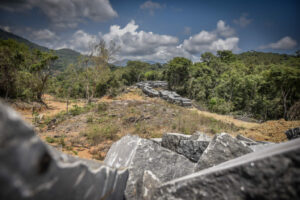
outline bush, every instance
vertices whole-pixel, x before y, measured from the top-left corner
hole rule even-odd
[[[74,116],[78,115],[82,113],[83,109],[77,105],[73,105],[73,108],[69,110],[69,113],[73,116]]]
[[[51,137],[47,136],[46,138],[46,142],[50,143],[54,143],[55,141],[55,139]]]
[[[224,99],[220,98],[214,97],[210,99],[209,104],[209,108],[211,111],[223,114],[227,114],[228,113],[232,110],[233,106],[231,102],[226,102]]]
[[[97,107],[97,111],[99,112],[103,112],[107,111],[108,107],[108,104],[103,102],[101,103],[99,103]]]
[[[119,131],[118,127],[113,124],[97,125],[99,124],[93,124],[89,126],[86,132],[87,133],[81,133],[82,135],[86,135],[87,139],[94,145],[96,145],[103,141],[108,139],[111,140],[115,140],[117,137],[116,133]]]

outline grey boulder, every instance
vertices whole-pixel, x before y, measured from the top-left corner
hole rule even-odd
[[[171,150],[177,152],[178,147],[179,147],[181,139],[182,140],[187,140],[192,136],[178,133],[164,133],[162,138],[162,142],[161,144],[162,146]]]
[[[195,171],[197,171],[214,166],[221,163],[248,153],[252,152],[252,150],[245,144],[234,138],[228,134],[226,133],[216,134],[215,136],[209,144],[201,156],[195,168]]]
[[[162,141],[162,138],[150,138],[151,141],[152,139],[152,141],[157,143],[157,144],[161,145]]]
[[[152,199],[161,200],[177,199],[206,200],[212,200],[250,199],[281,200],[300,199],[300,142],[300,138],[295,140],[280,144],[272,145],[267,148],[234,159],[221,164],[181,178],[164,183],[153,192]]]
[[[300,127],[295,127],[297,128],[293,128],[286,131],[285,133],[288,139],[291,140],[297,138],[299,138],[300,136]]]
[[[154,192],[156,188],[160,186],[162,184],[160,180],[153,174],[154,173],[148,170],[145,170],[144,172],[143,179],[142,196],[144,200],[151,200]]]
[[[194,167],[194,163],[190,162],[187,158],[169,150],[162,147],[158,144],[150,140],[140,138],[137,136],[128,135],[123,137],[112,145],[104,161],[108,165],[112,167],[129,167],[129,177],[125,193],[127,199],[142,199],[143,193],[143,181],[144,171],[147,170],[151,171],[159,180],[163,182],[171,180],[192,173]]]
[[[79,159],[61,153],[43,143],[35,134],[32,128],[23,122],[17,114],[11,109],[0,104],[0,195],[0,199],[32,199],[30,200],[41,199],[45,200],[62,199],[70,200],[83,199],[91,200],[102,199],[123,199],[128,175],[128,170],[117,170],[106,166],[98,162]]]
[[[142,88],[142,91],[147,95],[150,97],[159,97],[159,92],[156,90],[151,88],[151,87],[146,86]]]
[[[237,139],[242,142],[249,146],[251,145],[255,145],[259,144],[255,141],[251,139],[246,137],[239,134],[236,136],[236,140]]]
[[[162,146],[183,155],[189,159],[193,162],[197,162],[202,154],[208,146],[211,139],[210,137],[202,133],[198,132],[197,132],[191,136],[177,133],[165,133],[162,138]]]

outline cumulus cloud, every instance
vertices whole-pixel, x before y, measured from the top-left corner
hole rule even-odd
[[[191,54],[199,54],[207,51],[214,52],[218,51],[219,50],[239,50],[238,46],[239,38],[235,35],[235,31],[231,27],[227,26],[223,20],[219,20],[216,29],[212,31],[208,31],[204,30],[195,35],[194,35],[183,41],[182,47]]]
[[[177,56],[184,57],[198,62],[200,54],[207,51],[214,52],[218,50],[238,50],[238,45],[239,39],[232,28],[226,25],[224,21],[220,20],[215,29],[211,31],[203,30],[196,34],[180,42],[177,37],[170,35],[159,34],[142,30],[139,29],[139,25],[133,20],[123,27],[116,25],[110,26],[109,32],[103,33],[91,34],[81,29],[74,32],[71,36],[67,34],[63,35],[58,35],[54,32],[48,29],[34,30],[23,30],[30,34],[30,40],[34,41],[41,45],[46,46],[53,49],[68,48],[78,51],[84,54],[88,54],[90,51],[92,46],[103,39],[108,43],[113,41],[119,49],[114,57],[118,61],[129,59],[130,60],[141,60],[148,61],[165,62]]]
[[[83,30],[77,30],[76,32],[72,34],[72,35],[68,40],[64,40],[64,42],[62,39],[51,44],[50,47],[55,49],[68,48],[78,51],[84,54],[88,54],[90,52],[92,45],[96,44],[99,40],[99,37],[96,35],[91,34],[87,33]]]
[[[38,30],[32,31],[31,35],[32,39],[40,41],[50,41],[56,39],[58,39],[58,37],[55,32],[51,31],[48,29],[40,29],[42,30]]]
[[[253,21],[250,19],[246,17],[248,17],[248,13],[244,13],[239,17],[241,18],[235,19],[233,21],[234,23],[241,27],[245,27],[251,23]]]
[[[171,47],[175,48],[179,41],[177,37],[172,36],[168,35],[162,35],[156,34],[152,32],[147,32],[140,30],[138,30],[139,26],[132,19],[123,29],[119,26],[115,25],[111,26],[109,33],[103,34],[103,39],[106,41],[113,41],[120,47],[119,56],[127,59],[135,57],[137,58],[141,58],[143,57],[147,59],[162,57],[167,57],[167,49]]]
[[[15,12],[27,10],[35,8],[39,9],[47,16],[54,26],[62,28],[75,28],[78,24],[86,19],[97,21],[105,21],[112,18],[116,17],[117,15],[116,11],[111,7],[109,0],[88,0],[90,1],[82,0],[2,0],[0,3],[0,8]]]
[[[295,48],[297,45],[297,41],[288,36],[281,38],[279,41],[265,45],[260,46],[259,49],[272,49],[283,50],[287,50]]]
[[[160,9],[164,7],[164,6],[156,2],[154,2],[150,0],[149,0],[145,2],[141,5],[140,6],[141,9],[149,10],[150,14],[153,15],[155,10],[158,9]]]
[[[226,26],[225,22],[223,20],[219,20],[217,23],[217,27],[216,31],[220,36],[227,37],[233,36],[235,34],[235,30],[232,28],[228,26]]]

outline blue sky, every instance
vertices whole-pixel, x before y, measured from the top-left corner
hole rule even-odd
[[[131,59],[136,59],[165,62],[175,56],[184,56],[195,61],[199,60],[200,54],[207,51],[214,52],[221,50],[231,50],[237,53],[251,50],[284,53],[293,53],[300,48],[300,30],[299,15],[300,1],[294,0],[259,0],[248,1],[244,0],[229,0],[225,1],[207,0],[150,0],[71,0],[2,0],[0,4],[0,27],[6,30],[53,49],[70,48],[84,53],[88,53],[91,45],[101,39],[108,41],[113,40],[120,48],[116,55],[116,60]]]

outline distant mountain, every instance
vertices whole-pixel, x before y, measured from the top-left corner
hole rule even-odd
[[[125,60],[116,61],[111,64],[118,66],[122,66],[122,67],[126,66],[128,61],[131,61],[127,59],[123,59]]]
[[[58,57],[59,57],[57,61],[54,66],[54,70],[59,70],[61,71],[65,69],[69,64],[76,63],[78,59],[81,54],[80,53],[73,50],[64,48],[65,49],[53,50]],[[50,49],[46,47],[41,46],[30,41],[12,33],[7,32],[1,29],[0,30],[0,39],[4,39],[5,40],[9,39],[13,39],[19,42],[26,44],[31,49],[38,49],[42,51],[50,51]]]
[[[63,49],[55,50],[56,55],[59,57],[56,64],[57,69],[61,69],[62,70],[68,66],[69,64],[76,63],[78,60],[79,56],[81,56],[82,55],[78,52],[70,49],[65,48]]]
[[[124,59],[122,60],[113,62],[112,64],[118,66],[125,67],[126,66],[128,61],[133,61],[128,59]],[[151,65],[156,64],[158,63],[154,61],[144,60],[140,60],[143,62],[150,64]],[[160,64],[162,64],[161,62]]]

